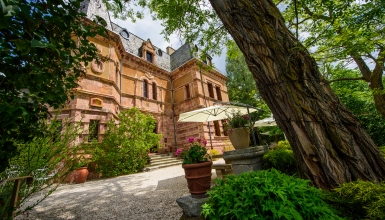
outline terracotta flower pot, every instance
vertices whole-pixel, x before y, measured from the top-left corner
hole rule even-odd
[[[82,183],[86,182],[86,180],[88,176],[89,172],[87,167],[81,167],[77,169],[74,172],[74,178],[73,182],[76,183]]]
[[[193,198],[200,198],[205,196],[206,195],[206,191],[210,189],[211,185],[211,175],[212,175],[211,171],[212,171],[211,167],[213,163],[210,160],[209,162],[205,162],[194,164],[186,164],[182,165],[182,169],[183,167],[185,172],[185,177],[187,180],[189,191],[191,194]]]
[[[248,148],[250,143],[250,136],[249,138],[250,133],[248,128],[233,128],[229,134],[229,138],[231,142],[235,149],[241,149]]]

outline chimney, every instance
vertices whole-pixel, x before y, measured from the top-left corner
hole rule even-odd
[[[173,48],[169,46],[166,48],[167,54],[169,54],[170,55],[175,52],[175,48],[174,50]]]

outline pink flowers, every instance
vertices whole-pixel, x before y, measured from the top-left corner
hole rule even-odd
[[[189,137],[188,140],[189,143],[193,143],[195,139],[193,138],[195,137]]]
[[[176,150],[175,155],[176,156],[178,156],[183,150],[179,148],[179,149]]]
[[[202,139],[203,138],[199,138],[195,139],[194,137],[189,137],[188,140],[189,143],[192,143],[197,142],[198,144],[202,143],[205,147],[207,145],[207,141]]]

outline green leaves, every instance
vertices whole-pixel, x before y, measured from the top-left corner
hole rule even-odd
[[[0,178],[4,179],[23,176],[33,176],[34,180],[30,186],[27,186],[25,181],[22,180],[19,193],[23,196],[20,207],[16,211],[16,215],[23,213],[27,210],[30,210],[42,201],[56,189],[69,173],[78,167],[79,158],[84,158],[89,152],[88,145],[73,145],[77,140],[83,128],[82,122],[74,122],[73,118],[69,118],[62,120],[57,120],[56,115],[53,120],[47,121],[48,120],[39,121],[39,125],[36,129],[40,131],[44,131],[40,136],[34,137],[26,143],[22,140],[13,140],[12,146],[16,146],[20,154],[14,156],[10,161],[11,166],[4,171],[0,173]],[[0,199],[4,202],[0,207],[0,219],[8,219],[6,217],[9,203],[13,189],[14,182],[10,181],[2,184],[0,188]],[[29,200],[39,192],[39,199],[32,202]],[[14,111],[18,111],[15,107]]]
[[[47,44],[44,43],[34,39],[31,41],[31,47],[36,47],[43,48],[47,47]]]
[[[0,154],[0,172],[4,169],[8,160],[16,151],[15,147],[9,145],[11,139],[15,139],[27,141],[41,132],[35,129],[39,120],[48,116],[48,106],[56,108],[62,107],[71,95],[71,89],[77,87],[77,79],[85,74],[81,64],[86,64],[96,57],[97,51],[94,45],[90,44],[88,38],[104,33],[104,28],[91,24],[86,27],[82,26],[84,14],[79,13],[79,9],[81,0],[68,1],[62,0],[50,0],[46,1],[30,0],[1,0],[0,23],[0,72],[5,74],[0,76],[0,106],[11,109],[16,106],[23,112],[12,111],[12,115],[6,114],[0,114],[0,148],[4,153]]]
[[[384,219],[385,217],[384,208],[385,210],[385,202],[384,198],[385,194],[385,183],[373,183],[371,182],[358,180],[358,181],[343,184],[325,195],[325,199],[334,207],[342,213],[345,213],[346,216],[353,219]]]
[[[202,145],[196,143],[192,143],[189,149],[181,153],[181,157],[183,158],[183,164],[196,164],[196,163],[208,161],[208,160],[210,157],[210,155],[208,155],[207,150],[204,146],[200,146]]]
[[[208,193],[210,198],[208,202],[202,206],[202,213],[206,218],[213,219],[294,219],[298,220],[305,219],[340,219],[321,198],[321,190],[315,188],[309,185],[308,181],[282,174],[273,169],[270,171],[263,171],[243,173],[237,176],[230,175],[226,180],[217,180],[215,184]]]
[[[315,1],[309,0],[300,0],[298,1],[286,0],[280,2],[286,6],[282,13],[285,18],[290,29],[294,32],[294,29],[298,29],[300,33],[299,37],[306,48],[313,53],[313,57],[320,63],[331,65],[335,65],[335,63],[341,63],[351,69],[358,69],[366,82],[370,82],[377,87],[377,89],[383,90],[382,76],[384,72],[383,54],[385,46],[385,2],[381,0],[363,1],[345,0],[319,0]],[[385,96],[381,97],[376,97],[376,106],[381,112],[383,117],[385,117],[383,104]],[[379,70],[377,73],[373,70],[377,68]]]
[[[4,1],[2,0],[0,1],[2,9],[4,16],[8,17],[11,16],[17,12],[14,12],[18,10],[18,5],[6,5]]]
[[[366,82],[362,81],[354,80],[356,81],[337,81],[330,84],[335,93],[339,97],[343,104],[347,106],[350,111],[359,119],[365,129],[369,134],[375,143],[379,146],[385,145],[385,122],[382,116],[378,111],[375,106],[372,94],[372,92],[368,87]],[[354,70],[350,70],[345,68],[341,65],[334,66],[326,66],[326,71],[328,76],[330,80],[337,79],[346,77],[349,78],[355,78],[360,76],[360,73]]]
[[[293,175],[297,174],[297,167],[293,152],[288,142],[289,141],[280,141],[277,146],[270,149],[263,157],[263,165],[264,169],[269,169],[273,168],[278,170],[279,171],[288,175]]]
[[[147,161],[147,153],[152,147],[157,146],[162,136],[153,132],[156,124],[154,118],[150,115],[141,113],[139,109],[134,107],[126,111],[122,111],[118,114],[119,122],[118,126],[115,120],[112,120],[107,123],[108,128],[106,132],[102,143],[97,148],[95,155],[95,159],[98,165],[97,171],[102,173],[106,177],[134,173],[139,171],[143,168]]]
[[[270,111],[266,104],[260,96],[255,83],[253,76],[249,70],[245,60],[242,53],[234,41],[228,41],[226,44],[227,49],[226,60],[226,71],[228,79],[226,83],[227,88],[229,97],[231,101],[243,103],[251,105],[257,107],[261,108],[265,111],[261,117],[262,118],[270,116]]]

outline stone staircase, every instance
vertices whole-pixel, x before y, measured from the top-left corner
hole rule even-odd
[[[178,160],[177,158],[164,154],[157,155],[153,154],[150,154],[150,163],[145,166],[143,170],[144,171],[150,171],[161,168],[177,165],[182,165],[182,160]]]

